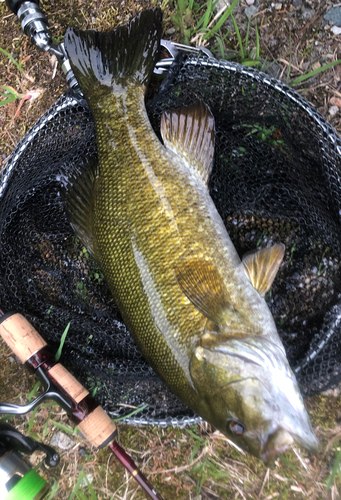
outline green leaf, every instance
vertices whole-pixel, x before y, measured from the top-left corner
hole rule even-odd
[[[341,450],[339,450],[336,456],[333,467],[332,471],[326,482],[326,487],[327,491],[330,489],[333,484],[335,477],[337,473],[340,473],[340,468],[341,454]]]
[[[249,51],[248,50],[249,33],[250,29],[251,20],[251,16],[248,17],[247,31],[245,41],[245,52]]]
[[[285,464],[292,470],[302,479],[304,480],[304,478],[303,476],[297,469],[288,459],[281,455],[280,454],[279,459]]]
[[[234,0],[230,7],[224,12],[216,24],[203,38],[204,39],[208,40],[214,36],[215,34],[220,28],[228,18],[231,14],[235,7],[238,3],[239,0]]]
[[[20,72],[23,72],[23,68],[21,64],[16,61],[15,60],[11,55],[10,53],[9,53],[4,49],[0,47],[0,52],[2,52],[4,54],[13,62]]]
[[[255,21],[255,25],[256,39],[256,58],[257,62],[258,62],[260,55],[260,45],[259,34],[258,30],[257,21]]]
[[[55,360],[58,361],[59,361],[60,357],[61,357],[62,351],[65,341],[70,325],[70,322],[69,322],[64,331],[62,335],[59,347],[57,352],[55,356]]]
[[[221,55],[221,58],[224,58],[225,49],[224,48],[223,43],[220,37],[217,36],[216,38],[217,44],[218,44]]]
[[[47,419],[43,429],[42,435],[45,437],[47,435],[48,427],[51,415],[51,412],[50,412]]]
[[[52,486],[50,483],[50,491],[47,496],[46,499],[47,500],[52,500],[55,496],[58,491],[59,487],[59,483],[53,478],[53,482]]]
[[[244,50],[242,41],[239,29],[235,19],[233,15],[231,13],[231,16],[235,29],[238,42],[240,49],[240,54],[242,61],[244,58]]]
[[[208,25],[211,17],[212,11],[212,0],[209,0],[206,11],[203,17],[203,27],[206,28],[207,28]],[[198,29],[198,24],[197,27]]]
[[[81,468],[76,484],[69,498],[69,500],[73,500],[76,496],[77,499],[84,500],[88,500],[88,498],[80,491],[79,491],[82,486],[83,481],[85,480],[87,484],[90,495],[90,499],[93,500],[97,500],[97,497],[83,469],[84,468]]]
[[[51,420],[51,423],[56,427],[62,430],[66,433],[74,436],[75,435],[79,432],[78,431],[74,431],[76,430],[71,428],[70,427],[63,424],[54,420]]]
[[[33,389],[28,396],[28,400],[30,403],[35,396],[36,398],[38,394],[38,390],[41,385],[41,382],[39,381],[37,381]]]
[[[39,406],[35,408],[32,413],[29,421],[28,432],[27,430],[28,435],[32,437],[31,432],[32,429],[34,424],[34,420],[37,412],[39,408]]]
[[[7,99],[0,101],[0,106],[3,106],[8,104],[16,100],[16,99],[17,98],[12,95],[11,97],[7,97]],[[1,96],[5,97],[6,95],[0,93]]]
[[[291,86],[296,85],[319,73],[320,73],[336,65],[341,63],[340,59],[333,62],[324,65],[317,69],[306,74],[304,74],[298,77],[290,84]]]
[[[197,435],[192,431],[189,429],[185,429],[187,433],[191,435],[194,439],[202,441],[202,438]]]
[[[113,422],[117,422],[123,420],[136,414],[144,410],[148,405],[149,404],[145,404],[133,411],[129,414],[123,417],[119,417],[119,418],[112,419]]]

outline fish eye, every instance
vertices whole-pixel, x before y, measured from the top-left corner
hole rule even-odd
[[[239,435],[239,436],[243,435],[245,429],[244,425],[240,422],[235,420],[233,420],[229,422],[230,431],[231,430],[235,435]]]

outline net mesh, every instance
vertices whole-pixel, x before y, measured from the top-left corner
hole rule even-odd
[[[307,396],[336,385],[341,379],[341,285],[340,280],[341,140],[329,123],[310,105],[289,87],[259,71],[234,64],[204,57],[183,56],[173,65],[156,95],[146,101],[149,117],[158,136],[161,115],[164,110],[173,109],[202,100],[212,109],[216,124],[215,164],[210,181],[211,195],[239,254],[278,242],[286,244],[285,258],[271,290],[266,297],[286,349],[290,364],[296,372],[303,394]],[[70,325],[61,360],[87,388],[93,389],[102,406],[115,417],[127,416],[127,422],[135,424],[186,425],[200,419],[174,397],[142,358],[123,322],[100,269],[73,233],[65,215],[63,187],[97,156],[93,120],[86,102],[76,91],[68,91],[47,112],[21,141],[2,171],[0,181],[0,302],[5,308],[23,313],[51,345],[57,347],[66,325]]]

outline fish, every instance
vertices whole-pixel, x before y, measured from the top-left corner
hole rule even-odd
[[[68,217],[76,233],[100,265],[125,323],[146,360],[177,397],[236,444],[267,463],[296,442],[314,452],[318,445],[294,375],[289,365],[272,316],[263,296],[270,288],[283,259],[285,248],[281,243],[246,255],[240,259],[209,193],[208,183],[214,162],[215,136],[214,115],[201,100],[180,109],[165,111],[161,118],[161,142],[154,132],[147,116],[144,99],[158,53],[162,26],[162,15],[160,9],[144,10],[127,23],[108,33],[67,28],[65,45],[73,70],[94,117],[98,150],[98,162],[90,162],[81,174],[73,179],[67,194]]]

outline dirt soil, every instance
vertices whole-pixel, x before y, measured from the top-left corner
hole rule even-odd
[[[338,391],[311,399],[307,403],[314,426],[322,444],[320,453],[314,457],[297,449],[278,459],[272,469],[268,469],[258,461],[236,450],[220,435],[205,425],[188,430],[170,429],[136,429],[122,425],[119,434],[120,440],[166,499],[253,499],[270,500],[274,498],[293,499],[338,499],[341,493],[340,466],[341,429],[339,423],[341,416],[341,397]],[[251,15],[251,29],[247,53],[252,56],[256,46],[256,21],[259,35],[261,60],[273,63],[269,71],[278,78],[290,84],[298,77],[341,59],[341,28],[341,5],[338,1],[312,0],[295,0],[276,2],[265,0],[242,0],[233,12],[241,34],[245,38],[248,16]],[[4,0],[0,0],[0,49],[6,50],[22,67],[21,72],[6,55],[0,51],[0,85],[14,88],[19,97],[0,109],[0,160],[2,165],[19,140],[67,88],[63,74],[54,56],[38,51],[21,31],[17,19],[7,8]],[[62,500],[71,498],[126,499],[146,498],[142,492],[105,450],[97,452],[75,435],[65,413],[54,406],[44,406],[33,416],[17,417],[10,422],[25,433],[49,443],[53,435],[61,432],[70,438],[70,447],[64,450],[57,446],[62,456],[61,466],[49,471],[39,469],[40,473],[49,479],[56,492],[54,498]],[[109,29],[126,20],[137,11],[158,3],[146,0],[119,1],[115,0],[51,0],[39,2],[47,15],[54,38],[60,40],[69,25],[87,29]],[[341,64],[337,64],[294,87],[324,115],[340,134],[341,131]],[[0,382],[1,400],[23,403],[36,383],[34,377],[27,375],[5,346],[1,343]],[[161,6],[164,12],[164,38],[182,41],[173,16],[176,8],[171,0],[163,0]],[[238,56],[240,50],[232,22],[228,20],[221,30],[222,35],[231,30],[225,41],[226,53]],[[219,57],[219,48],[214,42],[207,46]],[[92,485],[80,486],[83,472]],[[38,466],[42,457],[37,453],[31,461]],[[185,21],[190,26],[195,24],[190,14]]]

